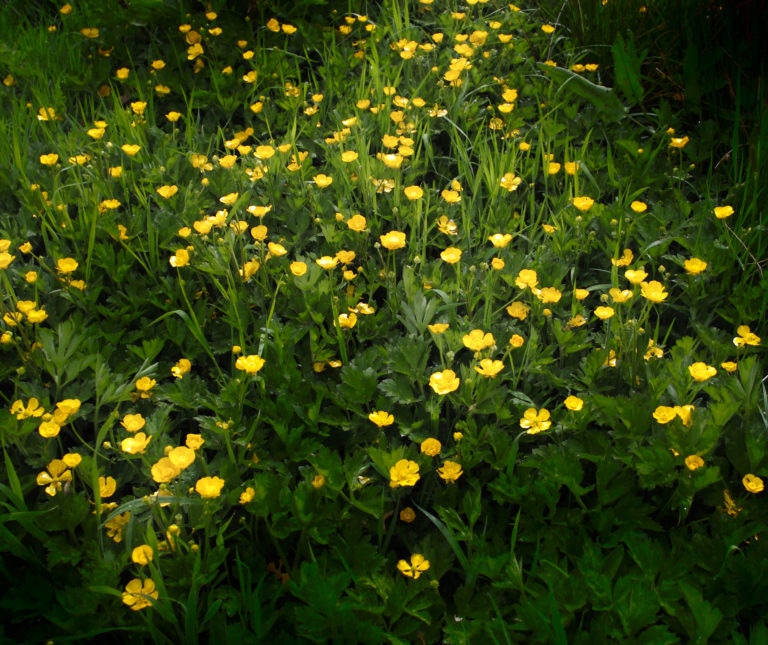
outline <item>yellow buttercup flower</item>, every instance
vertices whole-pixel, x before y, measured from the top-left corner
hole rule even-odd
[[[704,261],[698,258],[694,258],[686,259],[684,262],[684,267],[687,273],[691,275],[697,275],[703,272],[707,268],[708,264]]]
[[[290,264],[289,269],[293,275],[299,277],[304,275],[307,271],[307,266],[305,262],[299,261],[295,261]]]
[[[406,523],[410,523],[414,521],[416,517],[415,511],[409,506],[401,510],[399,514],[399,519]]]
[[[761,493],[764,489],[764,484],[763,480],[759,477],[750,473],[743,478],[742,482],[746,490],[751,493]]]
[[[357,321],[357,315],[353,312],[348,313],[343,313],[338,316],[338,321],[339,327],[344,328],[351,329],[356,325]]]
[[[715,207],[714,212],[715,216],[719,219],[724,219],[734,214],[734,209],[729,205],[724,205],[726,206]]]
[[[494,247],[498,248],[502,248],[506,247],[513,238],[511,234],[496,233],[488,237],[488,239]]]
[[[216,476],[208,476],[198,480],[195,485],[195,490],[202,498],[207,499],[216,498],[220,496],[222,488],[225,484],[225,480]]]
[[[528,408],[524,413],[523,418],[520,419],[520,427],[527,430],[527,434],[534,434],[545,431],[551,427],[550,413],[547,409],[543,408],[537,411],[535,408]]]
[[[131,610],[136,611],[143,609],[152,605],[151,599],[157,600],[159,595],[154,582],[151,578],[143,581],[135,577],[126,585],[125,590],[122,594],[122,602],[131,608]]]
[[[704,460],[700,456],[696,455],[690,455],[685,458],[685,464],[688,469],[692,471],[696,470],[704,466],[705,464]]]
[[[144,454],[146,449],[152,438],[152,435],[148,436],[143,432],[137,432],[136,434],[121,441],[120,445],[121,451],[122,451],[128,454]]]
[[[441,468],[437,468],[437,473],[442,479],[448,483],[455,483],[458,478],[464,473],[460,464],[454,461],[446,460]]]
[[[682,137],[672,137],[670,140],[669,146],[675,148],[681,148],[685,147],[690,140],[688,136]]]
[[[500,180],[500,186],[510,192],[515,192],[522,183],[522,178],[518,176],[511,172],[506,172]]]
[[[516,318],[520,320],[525,320],[529,313],[530,307],[522,302],[516,301],[506,308],[507,313],[512,317]]]
[[[322,268],[328,270],[335,268],[338,264],[338,258],[329,256],[322,256],[314,261]]]
[[[688,366],[688,371],[693,379],[699,382],[703,382],[715,376],[717,372],[716,368],[705,363],[701,362],[696,362]]]
[[[474,352],[481,351],[494,345],[495,343],[495,339],[491,332],[487,333],[479,329],[475,329],[468,334],[463,336],[463,345]]]
[[[419,466],[416,462],[405,459],[401,459],[395,465],[391,467],[389,472],[390,476],[390,487],[395,488],[403,486],[414,486],[420,478],[419,471]]]
[[[192,365],[190,360],[185,358],[180,358],[176,363],[171,369],[172,375],[177,378],[182,379],[184,375],[190,371]]]
[[[405,560],[399,560],[397,564],[397,569],[407,577],[418,579],[423,572],[427,571],[430,567],[430,562],[424,558],[424,556],[420,554],[412,554],[410,564]]]
[[[156,384],[156,380],[146,376],[140,378],[135,382],[135,386],[137,390],[141,393],[143,399],[149,397],[149,392]]]
[[[430,376],[429,384],[433,391],[439,395],[444,395],[457,390],[460,384],[460,379],[458,378],[453,370],[448,369],[436,372]]]
[[[440,256],[442,260],[449,264],[454,264],[460,261],[462,253],[460,249],[454,247],[450,247],[441,252]]]
[[[380,236],[381,245],[390,250],[395,250],[403,248],[406,243],[406,233],[394,230]]]
[[[662,424],[666,424],[670,422],[676,418],[677,414],[673,407],[665,406],[658,406],[653,413],[653,417],[658,423]]]
[[[582,410],[584,403],[582,399],[573,395],[569,395],[564,401],[564,404],[567,409],[571,411],[578,411]]]
[[[478,373],[487,378],[493,378],[499,374],[504,367],[504,363],[499,360],[493,360],[489,358],[486,358],[481,360],[479,365],[473,367]]]
[[[637,270],[627,269],[624,274],[625,278],[632,284],[640,284],[644,282],[648,275],[645,271],[641,269]]]
[[[759,346],[761,342],[761,338],[752,332],[748,325],[740,325],[737,329],[737,337],[733,337],[733,344],[738,347],[741,347],[745,345],[755,346]]]
[[[154,559],[154,552],[151,546],[147,544],[143,544],[133,548],[131,555],[131,560],[140,566],[145,566]]]
[[[523,289],[530,287],[532,289],[538,285],[538,278],[536,270],[522,269],[518,274],[515,283],[518,288]]]
[[[239,356],[235,365],[236,369],[244,371],[249,374],[255,374],[260,371],[265,363],[264,359],[257,355]]]
[[[404,188],[404,194],[409,200],[414,201],[423,198],[423,190],[420,186],[412,185]]]
[[[665,290],[664,286],[659,282],[654,280],[649,282],[641,282],[641,295],[652,302],[659,303],[665,300],[668,296],[668,294]]]
[[[594,204],[594,200],[587,196],[581,196],[573,198],[573,205],[580,211],[585,212],[589,210]]]
[[[39,473],[36,478],[37,485],[42,486],[46,486],[44,490],[46,494],[52,497],[63,489],[63,485],[72,481],[72,474],[63,460],[57,459],[53,459],[47,466],[45,471]]]
[[[122,151],[129,156],[134,156],[141,150],[141,146],[134,144],[125,144],[121,146]]]
[[[367,222],[365,217],[359,214],[355,214],[347,220],[347,227],[351,230],[357,232],[364,232],[366,228]]]
[[[156,191],[162,198],[168,199],[174,196],[178,191],[178,186],[174,185],[165,185],[156,189]]]
[[[420,445],[420,451],[428,456],[433,457],[439,455],[441,451],[442,447],[441,442],[434,438],[426,438]]]
[[[369,420],[379,427],[385,427],[394,424],[394,416],[386,411],[380,410],[379,411],[371,412],[368,416]]]

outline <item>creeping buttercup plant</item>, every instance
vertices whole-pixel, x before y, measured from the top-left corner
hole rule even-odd
[[[147,2],[107,11],[91,2],[0,9],[8,46],[3,51],[0,223],[1,478],[2,636],[13,642],[65,642],[220,642],[750,642],[766,632],[765,480],[768,470],[763,311],[751,310],[732,289],[742,270],[737,244],[752,232],[729,226],[728,174],[696,167],[687,157],[697,133],[676,131],[662,114],[627,114],[617,93],[601,85],[600,67],[578,58],[562,26],[544,22],[535,8],[484,0],[389,0],[361,11],[333,12],[330,25],[258,10],[243,16],[223,3]]]

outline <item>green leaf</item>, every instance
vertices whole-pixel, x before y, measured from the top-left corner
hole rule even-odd
[[[558,92],[565,90],[582,98],[594,106],[607,120],[618,121],[625,116],[626,110],[612,89],[594,84],[578,74],[562,68],[546,65],[537,61],[536,66],[554,81],[561,84]]]
[[[634,38],[630,31],[626,42],[619,33],[611,49],[614,63],[614,70],[618,86],[629,102],[638,103],[642,100],[644,92],[641,82],[641,66],[647,52],[638,53],[635,47]]]

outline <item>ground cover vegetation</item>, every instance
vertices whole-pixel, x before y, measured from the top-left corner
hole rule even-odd
[[[625,41],[608,63],[598,62],[535,6],[476,0],[387,0],[367,6],[136,2],[11,3],[0,8],[0,182],[0,369],[2,462],[0,466],[1,636],[9,642],[426,643],[764,642],[768,635],[764,481],[768,468],[760,206],[734,179],[752,172],[740,153],[715,160],[722,132],[665,104],[643,105],[643,78]]]

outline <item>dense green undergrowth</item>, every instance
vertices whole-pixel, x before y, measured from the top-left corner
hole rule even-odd
[[[576,50],[562,27],[543,22],[535,7],[483,2],[385,0],[374,7],[332,11],[329,25],[311,21],[313,3],[299,3],[285,16],[254,2],[243,8],[147,0],[1,8],[0,171],[1,386],[0,549],[2,636],[7,642],[353,642],[760,643],[768,636],[764,483],[768,475],[763,294],[756,288],[760,227],[742,219],[730,169],[712,162],[712,129],[685,130],[671,109],[629,110],[631,90],[613,91],[600,84],[605,69]]]

